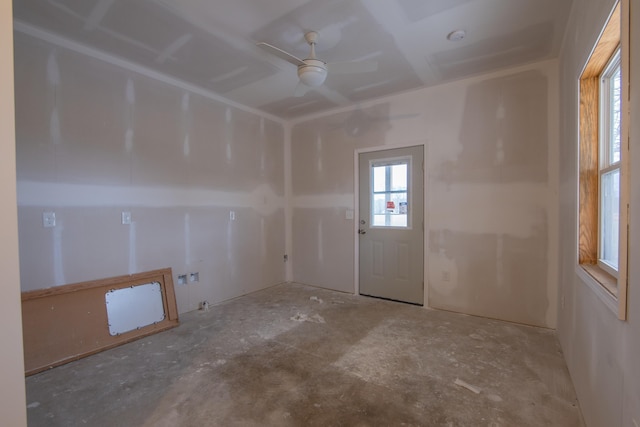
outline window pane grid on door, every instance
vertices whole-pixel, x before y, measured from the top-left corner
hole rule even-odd
[[[401,162],[397,162],[394,164],[372,165],[372,171],[371,175],[372,179],[371,210],[371,225],[375,227],[408,227],[409,223],[408,218],[409,214],[408,203],[408,189],[407,185],[408,173],[408,159]]]

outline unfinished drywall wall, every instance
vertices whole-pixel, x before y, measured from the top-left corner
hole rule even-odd
[[[296,123],[292,130],[292,184],[294,280],[344,291],[354,291],[355,219],[347,219],[347,214],[354,209],[354,151],[365,148],[426,143],[426,225],[427,253],[425,257],[427,304],[432,307],[553,328],[556,323],[556,268],[557,244],[552,234],[557,226],[555,201],[557,136],[556,107],[557,75],[556,62],[547,62],[399,95],[350,110],[309,118]]]
[[[88,55],[21,33],[16,33],[16,105],[18,196],[22,287],[24,291],[168,267],[173,269],[179,312],[194,310],[203,299],[214,303],[284,281],[284,124],[264,115],[221,102],[200,91],[148,77],[121,60],[104,61],[105,55]],[[55,212],[55,227],[43,227],[43,212]],[[181,284],[178,275],[199,272],[199,281]],[[130,213],[131,224],[123,224],[122,212]]]
[[[560,176],[560,271],[558,333],[587,426],[625,426],[634,427],[640,425],[640,366],[637,362],[640,354],[640,265],[636,262],[640,245],[640,230],[637,223],[640,219],[640,189],[638,185],[637,168],[640,163],[640,109],[640,85],[637,78],[640,67],[640,33],[634,30],[640,27],[640,9],[631,7],[631,110],[630,129],[631,177],[629,259],[629,284],[627,321],[618,320],[617,315],[577,273],[578,152],[578,114],[579,104],[578,79],[615,3],[613,0],[589,0],[574,5],[560,59],[560,110],[561,114],[560,141],[560,162],[562,166]]]
[[[0,206],[0,269],[3,273],[3,279],[0,284],[2,295],[0,299],[0,335],[3,341],[0,347],[0,364],[2,368],[2,387],[0,387],[0,412],[3,424],[19,427],[27,425],[24,374],[23,344],[21,324],[20,280],[19,271],[16,195],[15,128],[14,108],[13,27],[12,2],[0,2],[0,91],[1,95],[0,100],[0,196],[4,202]]]

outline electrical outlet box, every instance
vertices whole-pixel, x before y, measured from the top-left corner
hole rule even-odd
[[[123,225],[130,225],[132,221],[132,219],[131,212],[125,211],[123,211],[121,215],[121,221]]]
[[[42,215],[43,223],[43,227],[47,228],[56,226],[56,219],[55,212],[43,212],[43,217]]]
[[[195,273],[190,273],[189,280],[191,282],[199,282],[199,272],[193,272]]]
[[[187,281],[187,275],[185,274],[181,274],[183,275],[178,275],[177,285],[186,285]]]

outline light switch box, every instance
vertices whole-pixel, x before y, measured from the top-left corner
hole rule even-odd
[[[131,212],[125,211],[123,211],[121,215],[121,220],[123,225],[130,225],[132,220]]]

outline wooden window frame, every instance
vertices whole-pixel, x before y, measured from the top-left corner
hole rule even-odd
[[[615,6],[580,76],[579,165],[579,211],[578,264],[589,276],[610,293],[617,302],[617,314],[619,319],[625,320],[627,315],[628,237],[628,149],[629,127],[629,55],[628,51],[629,39],[629,7],[628,0],[621,0]],[[620,200],[619,259],[617,278],[599,265],[599,221],[600,199],[599,189],[600,173],[600,80],[603,72],[618,49],[620,49],[622,108],[621,121]]]

